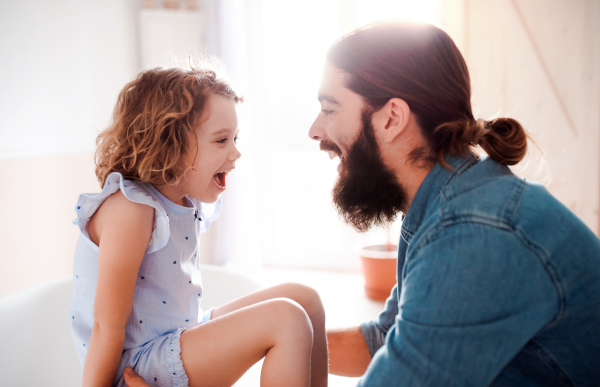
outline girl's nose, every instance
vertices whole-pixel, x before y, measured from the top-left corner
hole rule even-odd
[[[241,157],[241,152],[236,148],[238,147],[234,147],[234,151],[229,154],[229,161],[235,161]]]

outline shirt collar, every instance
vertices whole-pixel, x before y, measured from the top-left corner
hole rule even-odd
[[[438,196],[441,190],[449,184],[455,177],[459,175],[468,168],[478,162],[478,158],[472,155],[465,157],[445,156],[445,160],[453,169],[447,169],[438,162],[427,175],[420,186],[403,220],[401,234],[408,244],[412,237],[418,230],[429,207]]]

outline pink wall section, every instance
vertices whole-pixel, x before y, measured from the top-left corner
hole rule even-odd
[[[72,269],[73,254],[79,230],[71,223],[75,217],[74,205],[79,194],[85,192],[99,192],[99,185],[95,178],[92,152],[76,154],[5,160],[0,160],[0,179],[2,186],[0,193],[0,297],[48,280],[70,274]]]

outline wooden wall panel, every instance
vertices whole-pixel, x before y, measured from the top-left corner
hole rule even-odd
[[[465,1],[467,20],[467,57],[473,84],[474,107],[479,117],[489,119],[497,115],[517,118],[533,135],[543,151],[544,157],[534,148],[523,164],[515,168],[515,172],[528,178],[542,181],[553,194],[583,220],[594,232],[598,233],[598,223],[600,160],[599,154],[600,102],[600,32],[600,6],[593,0],[562,1],[558,0],[507,0],[477,1]]]

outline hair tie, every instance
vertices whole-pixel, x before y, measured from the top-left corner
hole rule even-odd
[[[481,118],[478,118],[476,121],[476,123],[478,127],[480,130],[484,130],[487,128],[488,124],[488,123],[485,119]]]
[[[484,119],[479,117],[476,121],[476,125],[479,133],[478,134],[474,143],[478,145],[482,143],[484,136],[489,132],[490,128],[488,127],[489,123]]]

